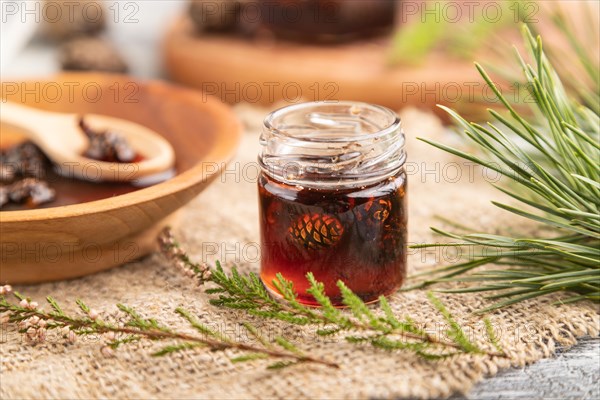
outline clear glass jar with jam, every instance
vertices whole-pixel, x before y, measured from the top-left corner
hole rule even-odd
[[[327,294],[337,306],[342,300],[336,284],[339,279],[366,302],[373,302],[381,295],[391,294],[402,284],[406,274],[407,219],[404,136],[399,119],[395,113],[383,107],[359,102],[311,102],[293,105],[274,111],[265,118],[259,160],[262,170],[258,181],[260,209],[261,253],[261,279],[271,292],[278,293],[272,282],[278,272],[292,281],[302,303],[316,304],[311,295],[307,293],[308,283],[305,277],[311,271],[317,280],[324,283]]]

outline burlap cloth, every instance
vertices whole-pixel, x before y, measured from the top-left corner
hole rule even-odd
[[[510,360],[473,355],[460,356],[438,362],[425,361],[407,352],[389,352],[347,343],[339,338],[324,340],[315,336],[315,327],[297,328],[275,322],[254,320],[264,335],[286,334],[304,348],[342,364],[339,370],[313,365],[302,365],[278,371],[266,370],[267,361],[233,364],[226,357],[231,354],[203,350],[188,351],[160,358],[149,355],[161,345],[147,341],[123,346],[112,358],[103,356],[97,339],[80,340],[71,345],[51,336],[45,344],[29,345],[16,331],[3,327],[1,341],[1,398],[305,398],[355,398],[444,397],[456,392],[466,391],[477,381],[510,366],[521,366],[552,355],[557,346],[572,346],[581,335],[598,336],[600,320],[597,306],[591,303],[555,306],[550,304],[558,298],[552,296],[528,301],[494,313],[490,317]],[[500,195],[481,179],[481,173],[458,160],[413,138],[422,136],[453,141],[434,117],[412,110],[402,112],[410,156],[409,175],[410,242],[437,241],[428,229],[438,214],[470,226],[494,232],[497,227],[515,227],[522,222],[493,207],[489,200]],[[183,210],[182,224],[177,233],[194,258],[222,259],[227,264],[237,263],[244,270],[257,270],[256,243],[258,239],[256,173],[255,160],[258,148],[257,134],[264,111],[241,105],[236,111],[248,126],[238,158],[222,181],[217,181]],[[248,316],[210,306],[204,293],[167,264],[160,255],[155,254],[137,262],[103,273],[72,281],[17,288],[40,302],[49,294],[64,302],[80,297],[96,309],[114,314],[116,302],[125,303],[172,326],[187,327],[173,309],[183,306],[197,313],[201,320],[240,339],[244,338],[239,322]],[[393,294],[391,302],[397,314],[408,314],[431,331],[442,331],[441,320],[426,299],[424,290]],[[480,294],[439,295],[477,342],[485,342],[483,324],[469,313],[490,303]],[[440,263],[454,255],[415,251],[410,256],[410,271]]]

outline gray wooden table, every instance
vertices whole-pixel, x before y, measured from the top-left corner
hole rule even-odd
[[[456,396],[452,399],[479,399],[483,400],[500,399],[573,399],[600,399],[600,340],[596,338],[587,338],[566,352],[559,351],[555,358],[545,359],[522,369],[511,369],[501,372],[495,377],[486,379],[477,385],[466,397]]]
[[[481,382],[466,396],[455,396],[453,399],[587,399],[600,399],[600,338],[587,338],[568,351],[559,352],[555,358],[547,359],[521,369],[513,369],[502,372]],[[169,17],[185,6],[184,2],[177,0],[168,2],[158,1],[137,2],[139,8],[137,16],[138,22],[131,24],[111,24],[108,35],[121,51],[129,63],[133,75],[149,78],[163,77],[159,51],[159,41]],[[20,77],[42,76],[58,71],[55,48],[51,45],[38,40],[33,40],[0,70],[2,80]],[[3,32],[2,41],[11,40]]]

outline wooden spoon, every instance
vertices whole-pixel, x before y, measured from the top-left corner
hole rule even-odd
[[[80,115],[76,114],[50,112],[36,109],[12,102],[1,102],[0,107],[0,121],[21,129],[25,136],[37,145],[56,165],[58,172],[65,176],[94,181],[136,181],[152,179],[159,176],[168,177],[168,171],[172,171],[175,160],[174,151],[168,141],[155,132],[141,125],[123,119],[94,114],[85,114],[85,122],[95,130],[102,131],[108,129],[117,132],[124,137],[136,152],[142,157],[142,161],[131,163],[123,163],[99,161],[83,156],[89,145],[89,140],[79,126]]]

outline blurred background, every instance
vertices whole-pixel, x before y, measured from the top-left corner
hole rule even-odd
[[[19,1],[1,0],[1,79],[46,76],[64,70],[91,70],[130,74],[137,77],[167,79],[214,95],[229,103],[254,103],[269,105],[282,101],[288,103],[310,100],[359,100],[381,104],[396,109],[411,105],[434,110],[437,103],[453,106],[463,113],[477,115],[483,105],[493,100],[473,67],[473,60],[485,61],[505,87],[519,95],[512,69],[502,65],[515,65],[511,52],[511,43],[521,43],[520,28],[525,23],[535,32],[540,32],[562,58],[574,49],[560,29],[571,31],[584,52],[598,59],[598,1],[484,0],[477,1],[449,0],[414,1],[410,0],[270,0],[266,1],[156,0],[149,1],[109,0],[65,0]],[[561,66],[569,70],[568,62]]]

